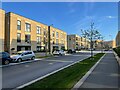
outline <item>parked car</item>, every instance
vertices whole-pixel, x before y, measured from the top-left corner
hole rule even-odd
[[[12,59],[10,57],[9,53],[5,52],[0,52],[0,61],[1,59],[0,63],[4,65],[6,65],[10,63],[11,61],[12,63]]]
[[[35,59],[35,55],[33,51],[18,51],[20,52],[15,53],[17,54],[11,55],[11,59],[12,58],[14,62],[22,62],[20,61],[29,59],[34,60]]]
[[[72,53],[70,54],[75,53],[76,53],[76,50],[70,49],[69,49],[67,53]]]
[[[65,51],[61,50],[55,50],[53,53],[53,55],[61,55],[59,56],[65,55]]]

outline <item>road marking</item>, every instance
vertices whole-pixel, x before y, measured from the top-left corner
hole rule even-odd
[[[49,63],[51,65],[54,63]]]
[[[90,55],[70,55],[73,56],[92,56]]]
[[[59,71],[60,71],[68,67],[80,62],[80,61],[84,61],[82,60],[89,58],[87,57],[86,57],[82,59],[68,65],[54,71],[43,76],[29,82],[17,87],[14,89],[12,90],[17,90],[21,88],[25,88],[24,87],[36,82],[40,80],[53,74],[58,72]]]
[[[73,61],[69,61],[57,60],[41,60],[44,61],[49,61],[60,62],[75,62]]]
[[[30,67],[30,65],[25,65],[25,67]]]

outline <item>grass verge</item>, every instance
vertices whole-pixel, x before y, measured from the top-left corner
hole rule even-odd
[[[94,60],[90,60],[90,58],[84,60],[69,67],[58,72],[43,79],[32,84],[21,89],[19,90],[33,90],[31,89],[36,88],[36,89],[38,88],[42,90],[45,89],[51,90],[50,89],[54,90],[61,89],[61,88],[64,89],[70,89],[81,79],[94,64],[105,54],[103,53],[98,53],[100,54],[96,54],[93,58],[94,58]]]
[[[120,46],[116,48],[113,48],[113,49],[117,54],[120,58]]]

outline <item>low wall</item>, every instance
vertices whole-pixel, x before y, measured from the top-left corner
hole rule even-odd
[[[116,58],[119,65],[120,67],[120,59],[116,52],[114,51],[113,51]]]

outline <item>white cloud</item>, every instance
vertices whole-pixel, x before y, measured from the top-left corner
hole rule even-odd
[[[110,19],[114,19],[118,17],[112,16],[106,16],[106,18]]]

